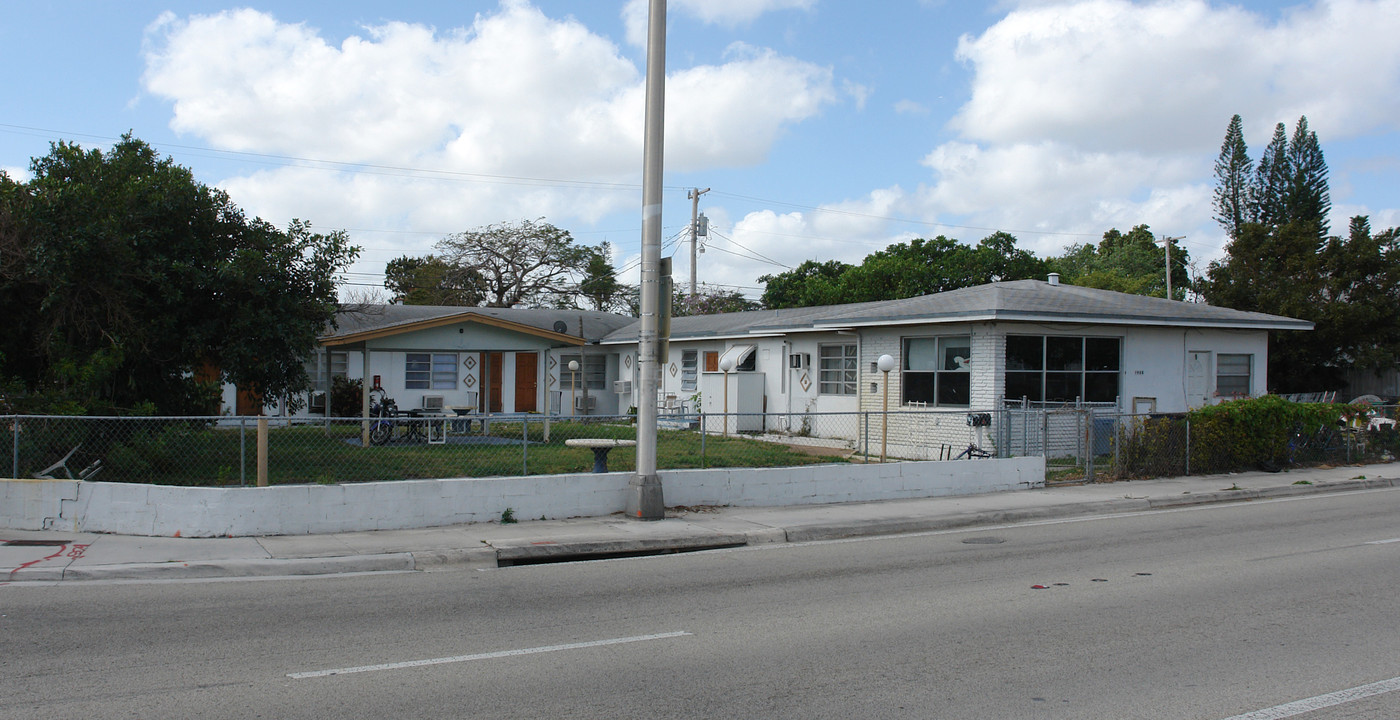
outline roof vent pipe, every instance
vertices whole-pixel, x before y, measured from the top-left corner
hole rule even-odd
[[[1058,286],[1060,283],[1060,274],[1052,272],[1048,274],[1048,281],[1050,285],[1054,286]]]

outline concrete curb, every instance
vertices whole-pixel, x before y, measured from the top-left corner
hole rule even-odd
[[[483,569],[522,564],[652,553],[693,551],[760,544],[809,542],[929,532],[1195,506],[1400,487],[1400,479],[1378,478],[1254,489],[1230,489],[1168,497],[1104,500],[1006,510],[979,511],[940,517],[904,517],[750,529],[743,532],[716,532],[664,537],[603,540],[551,541],[508,540],[486,547],[436,549],[410,552],[299,558],[277,558],[25,568],[9,575],[8,582],[45,582],[87,580],[157,580],[328,575],[361,572],[397,572]]]
[[[326,575],[359,572],[414,571],[414,559],[410,553],[307,558],[267,559],[117,564],[86,567],[44,568],[22,569],[11,574],[9,580],[13,582],[87,580],[145,580]]]

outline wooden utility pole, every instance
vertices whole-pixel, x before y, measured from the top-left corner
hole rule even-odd
[[[697,248],[699,229],[698,205],[700,196],[710,191],[710,188],[702,189],[694,188],[688,193],[688,197],[692,202],[692,214],[690,228],[690,288],[689,295],[692,300],[697,296]]]

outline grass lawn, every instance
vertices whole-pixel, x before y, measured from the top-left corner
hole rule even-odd
[[[382,446],[361,447],[359,422],[270,428],[269,433],[269,483],[274,484],[334,483],[437,478],[507,476],[589,472],[593,466],[593,452],[587,448],[568,448],[563,441],[570,438],[603,438],[636,439],[632,425],[552,421],[547,441],[543,422],[528,423],[528,442],[522,443],[522,422],[492,422],[488,436],[477,432],[449,436],[447,444],[429,444],[404,440],[401,433]],[[221,485],[254,484],[256,476],[256,434],[251,426],[242,434],[238,428],[204,428],[181,424],[126,435],[106,444],[100,480],[178,485]],[[703,436],[691,430],[663,430],[658,433],[657,463],[660,470],[711,467],[774,467],[837,462],[842,458],[816,456],[784,445],[738,437]],[[634,471],[636,459],[635,448],[612,449],[608,458],[609,471]]]

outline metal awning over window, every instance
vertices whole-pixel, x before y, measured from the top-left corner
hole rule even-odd
[[[726,359],[730,359],[733,368],[738,369],[753,369],[752,357],[757,346],[750,344],[745,345],[735,345],[726,350],[721,356],[719,362],[719,367],[722,368],[726,366]],[[749,364],[747,368],[743,367],[747,361]]]

